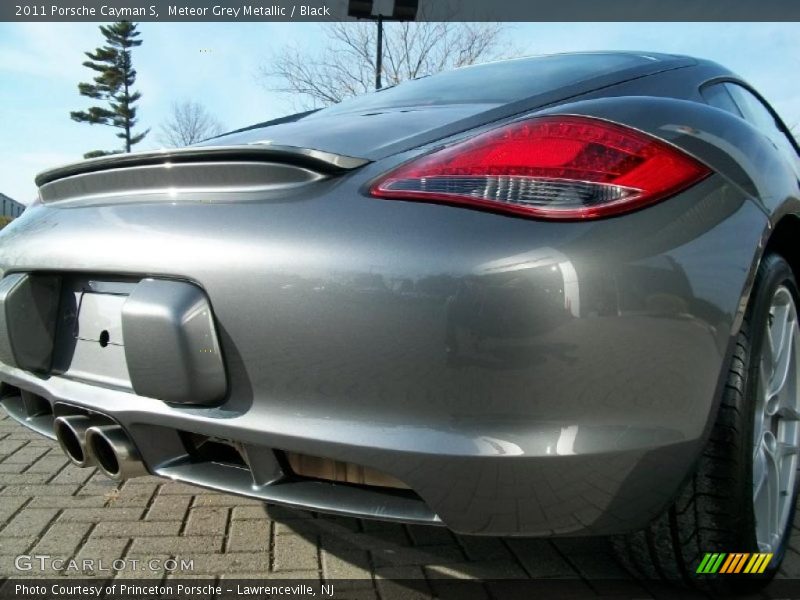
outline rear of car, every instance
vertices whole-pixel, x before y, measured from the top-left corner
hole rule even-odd
[[[768,218],[762,199],[785,196],[787,177],[763,178],[761,172],[784,172],[765,138],[739,117],[707,104],[699,91],[704,82],[729,75],[718,66],[681,57],[602,53],[525,59],[463,69],[397,86],[286,122],[251,127],[188,149],[98,159],[44,173],[39,178],[41,201],[0,234],[0,374],[3,406],[18,421],[60,441],[76,463],[97,464],[114,478],[145,472],[275,502],[343,514],[447,526],[461,533],[496,535],[615,534],[642,529],[672,502],[704,446],[719,400]]]

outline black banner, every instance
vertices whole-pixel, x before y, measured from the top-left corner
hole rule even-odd
[[[352,580],[342,579],[314,580],[304,579],[176,579],[172,580],[124,579],[84,579],[63,577],[56,579],[16,579],[0,580],[0,600],[81,600],[95,598],[106,600],[199,600],[209,598],[220,600],[304,599],[339,600],[374,597],[453,598],[484,598],[508,600],[610,598],[617,600],[668,599],[707,599],[715,596],[711,588],[701,591],[662,582],[607,579],[475,580],[462,580],[449,578]],[[800,580],[791,579],[775,580],[760,592],[748,593],[748,575],[730,575],[734,579],[738,578],[741,591],[737,598],[774,598],[791,599],[800,598]]]
[[[621,22],[650,21],[690,22],[695,21],[741,22],[758,21],[800,21],[800,3],[796,0],[502,0],[490,3],[485,0],[422,0],[410,4],[407,0],[139,0],[3,0],[0,4],[0,21],[105,21],[125,19],[138,21],[171,22],[216,21],[268,22],[349,20],[368,15],[390,19],[441,21]]]

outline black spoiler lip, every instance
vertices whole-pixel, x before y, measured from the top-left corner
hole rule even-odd
[[[360,167],[372,161],[365,159],[306,148],[266,144],[249,144],[245,145],[211,146],[193,146],[184,148],[148,151],[126,154],[115,154],[76,162],[43,171],[36,176],[35,182],[38,187],[57,180],[76,175],[121,168],[172,163],[186,163],[206,161],[243,161],[278,162],[305,167],[326,174],[337,174]]]

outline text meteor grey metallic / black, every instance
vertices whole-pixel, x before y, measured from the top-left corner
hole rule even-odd
[[[800,233],[797,146],[776,114],[752,88],[719,65],[686,57],[637,53],[586,53],[520,59],[458,69],[352,99],[335,106],[257,125],[185,149],[103,157],[48,171],[37,177],[41,199],[0,234],[0,374],[3,406],[19,422],[57,440],[73,461],[119,479],[146,473],[312,510],[416,523],[442,524],[464,534],[528,536],[616,535],[616,547],[649,574],[690,578],[705,551],[774,552],[767,578],[779,564],[793,516],[798,448],[797,278]]]

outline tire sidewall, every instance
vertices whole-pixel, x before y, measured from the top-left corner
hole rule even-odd
[[[741,446],[746,455],[742,457],[745,467],[742,503],[745,507],[742,532],[744,548],[731,550],[740,551],[760,552],[756,537],[755,511],[752,498],[753,478],[753,441],[758,392],[760,359],[766,340],[765,331],[772,299],[777,289],[782,285],[788,289],[792,296],[796,306],[800,306],[800,293],[792,270],[788,263],[780,256],[772,254],[764,258],[759,268],[749,309],[750,341],[744,387],[745,420],[746,426],[743,434],[745,438]],[[773,551],[774,556],[764,576],[769,577],[773,576],[785,554],[794,517],[800,477],[795,480],[789,517],[782,535],[780,546]]]

